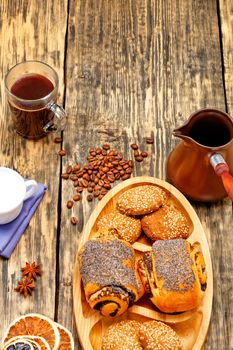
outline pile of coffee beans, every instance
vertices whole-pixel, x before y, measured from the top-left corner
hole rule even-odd
[[[66,170],[62,175],[63,180],[71,180],[75,189],[75,193],[72,199],[68,200],[66,205],[68,209],[72,208],[75,201],[79,201],[81,198],[81,193],[86,190],[89,193],[86,198],[90,202],[95,198],[102,199],[107,192],[111,189],[114,182],[118,180],[125,180],[131,177],[133,170],[133,161],[125,159],[122,154],[122,153],[115,149],[111,149],[109,144],[105,144],[100,148],[90,148],[87,160],[88,161],[83,167],[78,163],[73,165],[69,165]],[[77,223],[74,216],[71,219],[71,223],[75,225]]]
[[[69,165],[66,170],[62,175],[62,179],[72,181],[75,192],[72,198],[67,201],[66,205],[69,210],[73,207],[74,203],[81,200],[81,195],[84,191],[88,191],[87,199],[90,203],[95,198],[101,200],[104,196],[112,187],[115,181],[129,179],[133,171],[134,164],[132,160],[128,160],[124,158],[123,154],[116,149],[111,149],[110,144],[105,144],[101,147],[95,148],[90,148],[87,157],[87,163],[83,166],[79,163],[73,165]],[[148,153],[145,151],[140,151],[138,145],[134,143],[131,147],[133,151],[134,158],[137,162],[141,162],[148,157]],[[149,137],[145,139],[147,144],[154,144],[154,139]],[[74,226],[78,222],[77,218],[73,216],[70,221]],[[62,157],[66,155],[66,151],[62,149],[57,153]],[[58,137],[53,141],[56,143],[62,143],[63,139]]]

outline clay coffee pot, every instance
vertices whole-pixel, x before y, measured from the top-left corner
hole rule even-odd
[[[167,161],[166,168],[167,177],[170,182],[189,198],[199,201],[217,201],[222,199],[228,195],[233,202],[233,177],[229,174],[233,174],[233,120],[228,114],[220,110],[207,108],[196,111],[192,114],[184,125],[174,130],[173,135],[181,139],[180,143],[176,147],[170,154]]]

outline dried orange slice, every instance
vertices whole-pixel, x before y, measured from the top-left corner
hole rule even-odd
[[[58,350],[74,350],[74,341],[71,333],[69,330],[57,323],[54,324],[57,326],[60,336],[60,344],[58,348]]]
[[[22,341],[24,340],[31,343],[32,345],[36,345],[37,346],[39,350],[50,350],[50,347],[46,340],[44,338],[37,336],[33,336],[27,335],[25,336],[17,336],[10,339],[4,345],[4,349],[6,349],[8,348],[6,347],[14,342],[18,341]]]
[[[3,344],[13,337],[20,336],[25,336],[29,335],[34,336],[39,336],[45,339],[49,345],[51,350],[58,350],[59,345],[60,341],[60,335],[57,327],[53,321],[46,317],[42,315],[38,314],[28,314],[18,318],[12,322],[8,328],[4,337],[3,338]]]

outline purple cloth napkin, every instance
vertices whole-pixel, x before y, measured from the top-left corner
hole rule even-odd
[[[41,200],[45,191],[48,188],[42,184],[38,184],[38,188],[34,195],[25,201],[24,202],[23,207],[18,217],[14,220],[8,224],[0,225],[0,255],[8,260],[11,254],[19,240],[21,236],[24,232],[29,222]]]

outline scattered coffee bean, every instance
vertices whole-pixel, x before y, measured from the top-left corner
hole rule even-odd
[[[83,187],[77,187],[76,190],[76,192],[81,193],[83,191]]]
[[[68,200],[67,203],[67,208],[70,209],[73,207],[73,201],[72,200]]]
[[[122,176],[122,180],[125,180],[130,178],[130,174],[125,174]]]
[[[73,225],[76,225],[78,221],[76,217],[71,217],[71,220],[70,220]]]
[[[91,193],[93,192],[93,188],[92,187],[88,187],[87,190],[90,194]]]
[[[131,148],[134,150],[137,150],[138,149],[138,145],[136,144],[131,144]]]
[[[73,196],[73,200],[76,201],[80,201],[81,197],[80,194],[77,194]]]
[[[57,143],[62,143],[63,139],[60,137],[55,137],[54,142]]]
[[[101,194],[98,196],[98,200],[101,200],[104,196],[105,195]]]
[[[90,201],[94,200],[93,199],[93,194],[92,196],[91,194],[87,196],[87,200]]]
[[[148,157],[148,153],[144,151],[142,151],[141,154],[142,157],[144,158]]]
[[[66,154],[66,151],[63,149],[61,149],[58,153],[58,155],[63,156],[67,155]]]
[[[134,155],[135,157],[139,156],[139,151],[138,150],[134,150]]]
[[[109,150],[110,149],[110,145],[108,144],[104,144],[103,147],[104,150]]]
[[[72,181],[77,181],[78,179],[79,178],[75,175],[71,175],[70,178]]]
[[[66,180],[69,179],[69,174],[68,173],[64,173],[64,175],[63,173],[61,177]]]
[[[154,139],[150,137],[147,137],[146,139],[146,143],[149,144],[153,144],[154,143]]]
[[[142,162],[143,161],[143,157],[140,155],[139,155],[135,157],[136,161],[138,162]]]
[[[71,174],[73,169],[72,166],[69,165],[66,170],[67,175],[68,174]]]

